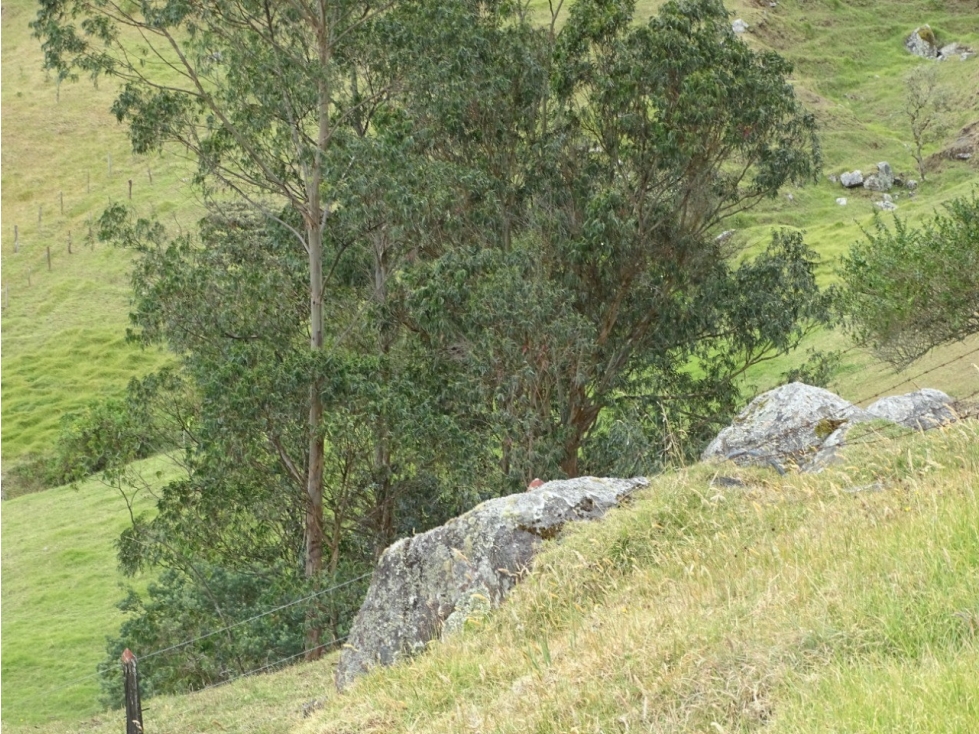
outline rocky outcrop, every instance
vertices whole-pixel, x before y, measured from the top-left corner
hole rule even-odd
[[[826,390],[799,383],[792,383],[757,396],[734,420],[732,425],[722,430],[701,456],[703,460],[730,460],[743,465],[770,465],[782,473],[791,466],[807,472],[819,471],[834,461],[840,448],[845,444],[848,431],[856,424],[876,419],[889,421],[916,430],[928,430],[955,419],[951,398],[938,390],[926,389],[905,395],[882,398],[866,409],[862,409]]]
[[[423,650],[428,642],[463,626],[466,620],[498,606],[530,566],[544,539],[554,537],[568,521],[597,519],[647,482],[643,479],[600,479],[588,477],[569,480],[547,482],[526,492],[487,501],[467,513],[431,531],[396,542],[382,554],[362,606],[354,622],[336,672],[336,686],[342,690],[356,677],[377,665],[387,665]]]
[[[964,61],[974,55],[973,49],[957,42],[950,42],[941,45],[930,25],[926,24],[915,29],[905,40],[905,47],[908,52],[920,57],[939,61],[943,61],[957,58]]]
[[[845,172],[840,175],[839,180],[841,184],[844,188],[855,188],[863,185],[864,179],[861,170],[856,170],[851,172]]]
[[[917,28],[909,35],[905,41],[905,48],[912,54],[923,58],[932,59],[937,59],[939,51],[938,44],[936,37],[929,25],[926,24]]]

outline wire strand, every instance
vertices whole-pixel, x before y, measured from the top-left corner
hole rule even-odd
[[[145,661],[154,657],[189,645],[264,617],[295,605],[312,599],[332,591],[348,586],[372,575],[370,572],[323,590],[318,591],[262,613],[196,637],[147,654],[142,656],[137,656],[137,660]]]

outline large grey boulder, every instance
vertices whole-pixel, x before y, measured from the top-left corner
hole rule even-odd
[[[431,531],[393,543],[381,556],[362,607],[356,617],[336,670],[336,685],[341,691],[355,678],[377,665],[387,665],[423,650],[428,642],[464,625],[466,618],[498,606],[531,564],[544,539],[553,538],[568,521],[597,519],[647,482],[644,478],[604,479],[585,477],[569,480],[547,482],[528,491],[484,502],[465,514]]]
[[[844,188],[855,188],[861,186],[864,182],[864,178],[860,170],[855,170],[851,172],[845,172],[840,175],[839,180],[841,184]]]
[[[884,397],[866,408],[866,412],[876,418],[881,418],[917,430],[927,430],[956,420],[956,413],[950,408],[954,401],[946,394],[940,390],[925,388],[905,395]]]
[[[895,176],[889,163],[885,162],[880,162],[877,167],[878,169],[877,173],[867,176],[863,182],[863,187],[871,191],[884,192],[888,191],[893,187],[895,180]]]
[[[911,53],[922,58],[933,59],[937,59],[939,54],[939,50],[936,37],[929,25],[925,24],[912,32],[905,41],[905,48]]]
[[[869,420],[870,416],[855,405],[824,389],[796,382],[775,389],[758,396],[736,417],[731,425],[721,431],[703,453],[702,460],[730,459],[741,465],[769,464],[784,472],[786,466],[805,466],[816,453],[827,437],[846,423]]]

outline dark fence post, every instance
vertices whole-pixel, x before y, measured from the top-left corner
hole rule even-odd
[[[126,734],[143,734],[143,727],[141,707],[139,693],[136,659],[132,652],[127,647],[122,655],[122,660],[125,694],[126,722]]]

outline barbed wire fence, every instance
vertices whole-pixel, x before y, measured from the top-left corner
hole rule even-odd
[[[209,638],[246,625],[281,611],[335,592],[371,577],[372,571],[321,590],[308,594],[247,618],[208,632],[173,644],[136,657],[140,664],[157,657],[171,653]],[[313,652],[329,648],[337,647],[347,640],[350,635],[345,635],[331,640],[308,650],[304,650],[248,670],[223,680],[217,681],[192,692],[207,690],[229,684],[239,679],[284,666],[287,663]],[[31,703],[47,698],[103,676],[102,671],[96,671],[47,690],[37,692],[31,696],[20,699],[20,703]]]

